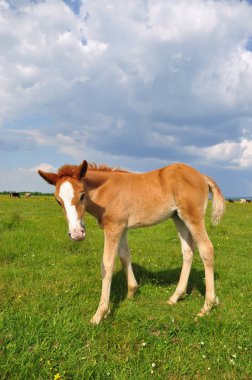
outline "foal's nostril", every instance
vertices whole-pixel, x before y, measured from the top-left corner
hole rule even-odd
[[[78,241],[84,240],[86,234],[85,232],[85,228],[80,228],[82,229],[76,229],[73,231],[68,231],[68,233],[69,237],[73,240]]]

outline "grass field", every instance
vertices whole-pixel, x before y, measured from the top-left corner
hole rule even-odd
[[[83,243],[71,242],[67,235],[67,225],[61,210],[52,197],[46,196],[16,199],[11,199],[7,196],[0,196],[0,380],[10,380],[108,379],[128,380],[135,379],[252,379],[252,315],[251,311],[252,235],[252,204],[227,204],[226,213],[220,225],[213,228],[209,225],[209,214],[207,218],[208,231],[215,247],[215,258],[216,288],[221,304],[209,316],[195,321],[195,316],[203,305],[204,297],[204,275],[203,266],[196,251],[188,291],[190,295],[173,307],[165,303],[175,289],[179,276],[181,265],[180,245],[173,224],[169,221],[154,227],[130,231],[129,238],[135,274],[141,288],[133,300],[126,300],[126,281],[118,261],[113,278],[111,297],[111,315],[98,326],[92,326],[89,322],[97,307],[101,289],[100,264],[103,247],[103,234],[92,217],[86,216],[87,238]]]

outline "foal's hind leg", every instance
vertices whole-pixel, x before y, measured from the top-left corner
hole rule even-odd
[[[134,295],[138,287],[138,284],[135,278],[132,267],[131,262],[130,252],[128,247],[127,236],[127,232],[124,232],[121,239],[119,247],[119,257],[122,265],[125,271],[126,276],[127,280],[128,292],[127,298],[132,298]]]
[[[178,234],[181,244],[183,259],[183,264],[181,272],[179,281],[176,289],[174,293],[167,302],[171,305],[175,303],[186,294],[187,286],[191,268],[193,257],[195,245],[194,241],[190,232],[182,220],[177,215],[172,218],[178,230]]]
[[[206,285],[205,302],[203,307],[197,316],[202,316],[210,312],[213,307],[218,304],[218,299],[215,294],[214,277],[214,251],[213,246],[209,238],[206,230],[204,220],[202,216],[193,220],[189,218],[185,221],[197,245],[199,250],[200,256],[203,262],[205,271],[205,281]]]
[[[211,309],[219,303],[218,299],[215,294],[214,275],[214,251],[213,246],[211,242],[205,229],[202,228],[202,232],[197,237],[197,233],[195,239],[197,243],[201,258],[203,262],[205,271],[206,290],[204,306],[198,314],[198,316],[202,316],[209,313]]]

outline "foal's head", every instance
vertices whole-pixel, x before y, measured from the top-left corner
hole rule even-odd
[[[85,160],[78,166],[66,165],[59,169],[57,174],[55,173],[47,173],[40,170],[38,172],[40,176],[50,184],[54,185],[56,187],[55,192],[55,197],[57,201],[64,210],[69,227],[69,234],[70,238],[77,241],[82,241],[85,237],[85,229],[83,220],[85,212],[85,191],[84,184],[82,180],[86,173],[88,165]]]

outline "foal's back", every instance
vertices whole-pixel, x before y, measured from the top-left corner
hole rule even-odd
[[[106,208],[106,214],[122,220],[127,219],[127,228],[134,228],[156,224],[172,216],[174,212],[185,209],[189,212],[193,212],[194,209],[201,209],[203,215],[206,207],[209,192],[207,183],[204,176],[196,170],[184,164],[174,164],[160,169],[141,174],[131,173],[113,173],[100,190],[99,197],[102,203]]]

